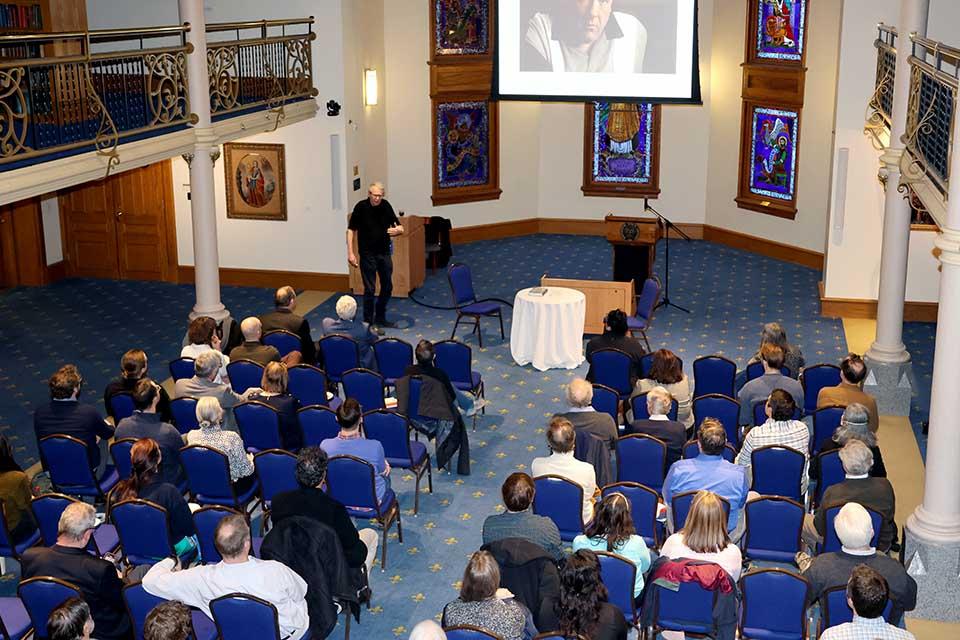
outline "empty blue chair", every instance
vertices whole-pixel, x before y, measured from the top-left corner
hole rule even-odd
[[[591,404],[594,409],[598,412],[608,414],[613,418],[614,424],[619,426],[619,395],[615,390],[600,384],[593,384],[593,394]]]
[[[341,379],[345,397],[357,400],[363,412],[386,408],[384,399],[386,388],[383,377],[379,373],[366,369],[358,368],[344,372]]]
[[[751,464],[753,481],[752,490],[763,495],[774,495],[786,497],[803,502],[802,480],[805,472],[806,462],[805,454],[788,447],[771,445],[757,448],[751,452]]]
[[[704,636],[712,636],[714,632],[713,611],[715,596],[714,592],[706,590],[698,582],[682,582],[676,591],[655,583],[650,583],[650,587],[657,590],[654,600],[653,627],[654,636],[665,630],[677,631]]]
[[[422,476],[426,474],[428,478],[428,489],[432,494],[432,473],[430,456],[425,445],[410,438],[411,427],[407,418],[397,413],[381,409],[363,414],[363,422],[365,434],[368,439],[377,440],[382,444],[387,462],[392,468],[407,469],[414,473],[415,479],[415,498],[414,515],[419,512],[419,487]]]
[[[826,507],[825,514],[825,534],[823,543],[818,546],[818,553],[827,553],[840,551],[842,545],[836,533],[834,525],[834,520],[844,504],[839,504]],[[877,548],[883,518],[881,514],[872,508],[864,506],[870,517],[874,532],[870,545]]]
[[[735,362],[719,355],[711,355],[697,358],[693,363],[694,391],[694,398],[704,395],[713,394],[720,394],[733,398],[736,394],[734,389],[737,366]]]
[[[839,455],[840,449],[833,449],[817,454],[818,461],[817,474],[817,484],[814,498],[814,502],[817,506],[821,503],[823,495],[827,488],[833,485],[844,481],[846,476]]]
[[[803,640],[807,639],[808,623],[806,612],[807,598],[811,587],[805,578],[792,572],[777,568],[768,568],[749,572],[742,576],[739,583],[743,599],[738,623],[739,637],[745,640]]]
[[[303,364],[288,367],[288,390],[290,394],[297,398],[302,406],[319,405],[328,406],[327,394],[327,377],[323,370],[312,365]]]
[[[830,406],[817,409],[813,414],[813,436],[811,440],[811,453],[816,454],[820,451],[824,443],[831,439],[834,433],[840,424],[845,407],[839,406]]]
[[[461,321],[465,320],[474,322],[474,331],[478,337],[479,347],[483,349],[480,321],[482,317],[497,317],[500,324],[501,340],[504,339],[503,321],[501,307],[499,303],[491,301],[478,302],[473,286],[470,268],[466,265],[454,263],[449,266],[447,273],[457,317],[451,336],[451,340],[455,338],[456,331]]]
[[[219,640],[247,640],[253,638],[260,640],[282,640],[276,607],[268,601],[249,595],[235,593],[219,597],[210,602],[210,609],[219,634]],[[305,637],[310,636],[308,631]]]
[[[739,421],[740,405],[738,401],[730,397],[720,394],[708,394],[693,399],[692,408],[694,416],[694,434],[698,433],[701,424],[704,418],[709,417],[718,419],[723,425],[727,435],[727,441],[737,446],[741,443]]]
[[[185,357],[181,357],[170,362],[168,366],[170,374],[174,381],[191,378],[195,375],[195,361],[193,358]]]
[[[678,531],[683,528],[688,513],[694,499],[699,491],[688,491],[677,494],[672,497],[670,506],[672,514],[672,519],[674,531]],[[723,506],[726,518],[730,512],[730,508],[729,501],[721,496],[718,496]]]
[[[314,405],[302,407],[298,412],[298,419],[303,435],[304,446],[319,446],[324,439],[337,437],[340,431],[335,411],[325,406]]]
[[[618,482],[604,486],[601,491],[603,499],[610,494],[615,492],[623,494],[629,502],[631,507],[631,514],[637,534],[642,537],[649,548],[659,547],[662,536],[662,527],[656,518],[659,499],[658,493],[650,488],[635,482]]]
[[[197,510],[192,514],[195,527],[197,531],[197,537],[202,564],[215,564],[222,559],[214,543],[214,535],[216,527],[220,520],[228,515],[245,515],[232,508],[214,505],[210,505]],[[259,557],[263,538],[254,536],[251,541],[252,552],[255,557]]]
[[[0,597],[0,636],[5,640],[22,640],[33,630],[28,613],[19,597]]]
[[[0,502],[0,557],[19,559],[23,552],[41,541],[41,535],[39,530],[36,530],[25,538],[19,541],[13,540],[7,525],[4,506]]]
[[[839,385],[841,380],[841,372],[838,366],[830,364],[817,364],[804,369],[799,377],[804,391],[804,412],[813,413],[817,408],[817,399],[821,388]]]
[[[69,504],[78,500],[67,495],[56,493],[50,493],[35,497],[31,501],[31,510],[38,525],[42,543],[46,546],[52,546],[56,543],[60,516]],[[88,549],[92,553],[101,556],[106,553],[116,551],[119,547],[119,536],[115,526],[111,524],[102,524],[95,528]]]
[[[131,451],[133,444],[138,440],[135,438],[122,438],[111,443],[109,447],[110,453],[120,478],[125,479],[130,477],[131,471]]]
[[[760,400],[754,404],[752,409],[753,415],[753,426],[758,426],[764,424],[768,418],[766,414],[766,400]],[[795,420],[800,420],[802,416],[802,411],[801,407],[796,407],[792,419]]]
[[[660,492],[666,473],[666,462],[667,446],[665,442],[652,436],[641,434],[633,434],[619,438],[616,456],[617,464],[617,480],[621,482],[625,481],[636,482]]]
[[[653,314],[658,302],[661,289],[660,281],[655,275],[645,280],[640,294],[637,298],[636,313],[632,316],[628,316],[627,321],[628,333],[632,336],[636,331],[640,333],[645,343],[647,352],[651,350],[646,332],[652,324]]]
[[[265,530],[269,519],[274,496],[281,492],[295,490],[299,488],[296,477],[297,456],[287,451],[276,448],[271,448],[257,453],[254,458],[254,465],[261,489],[261,498],[263,505],[263,512],[260,529],[261,533]]]
[[[691,459],[696,457],[700,454],[698,441],[694,439],[685,443],[682,453],[682,457],[685,459]],[[725,447],[721,455],[728,462],[734,463],[738,451],[728,442]]]
[[[414,349],[412,345],[400,339],[391,337],[378,339],[373,345],[373,349],[378,370],[383,377],[385,384],[389,387],[394,387],[397,379],[403,376],[407,367],[413,364],[414,356]]]
[[[801,549],[801,533],[805,511],[802,504],[791,499],[777,496],[766,496],[759,499],[747,502],[744,508],[746,528],[742,543],[745,556],[751,560],[790,563],[795,563],[795,554]]]
[[[847,603],[846,586],[838,586],[825,590],[820,599],[821,607],[822,625],[824,629],[853,621],[853,612]],[[881,615],[889,624],[892,612],[892,601],[889,597]]]
[[[746,371],[746,381],[748,382],[765,374],[764,371],[763,363],[759,361],[748,364]],[[781,374],[790,378],[790,369],[783,365],[780,370]]]
[[[196,407],[198,400],[194,397],[186,396],[174,399],[170,403],[175,425],[179,433],[185,434],[192,430],[199,429],[199,424],[196,415]]]
[[[453,340],[445,340],[434,343],[435,355],[435,365],[447,373],[456,389],[470,392],[478,397],[484,397],[484,387],[481,374],[472,370],[472,349],[466,344]]]
[[[635,626],[639,620],[639,615],[634,602],[634,591],[637,568],[629,559],[614,553],[595,551],[600,566],[601,580],[608,590],[608,601],[620,609],[629,624]]]
[[[56,434],[41,438],[39,443],[42,456],[49,472],[52,484],[57,491],[70,495],[78,495],[103,500],[108,493],[120,479],[114,466],[107,466],[100,478],[96,478],[90,467],[86,444],[81,440],[71,436]]]
[[[134,413],[135,407],[132,394],[125,392],[117,393],[109,397],[110,408],[114,419],[114,424],[118,425],[122,419],[129,417]]]
[[[318,342],[319,349],[323,356],[324,368],[328,379],[335,383],[340,383],[343,373],[360,367],[359,347],[355,340],[347,336],[333,334],[322,337]]]
[[[533,478],[535,485],[535,492],[533,510],[537,515],[549,517],[557,525],[562,540],[568,542],[584,532],[585,524],[583,520],[583,490],[581,486],[565,478],[555,475],[544,475]]]
[[[264,370],[263,366],[256,362],[244,359],[232,360],[227,366],[227,371],[233,391],[241,395],[250,388],[260,387]]]
[[[52,577],[40,576],[21,581],[18,587],[18,594],[21,601],[28,614],[34,630],[35,638],[44,640],[48,637],[47,624],[50,613],[61,604],[70,598],[76,597],[82,600],[83,596],[78,587],[69,582]]]
[[[294,351],[299,351],[301,348],[301,341],[298,335],[286,330],[280,329],[267,332],[263,335],[261,340],[264,345],[272,346],[277,349],[282,358]]]
[[[244,494],[239,494],[235,491],[231,481],[227,456],[221,452],[212,448],[200,445],[191,445],[181,449],[181,461],[187,475],[189,488],[194,501],[202,505],[214,504],[234,507],[242,511],[246,508],[250,511],[256,506],[256,497],[260,486],[255,482]]]
[[[247,451],[253,453],[269,449],[282,449],[283,447],[279,424],[279,415],[276,409],[266,403],[258,401],[249,401],[234,406],[233,410],[241,436]]]
[[[368,519],[376,519],[382,528],[381,543],[381,571],[386,570],[386,561],[388,533],[394,521],[397,526],[399,542],[403,542],[401,515],[395,493],[391,488],[387,490],[381,503],[377,501],[375,482],[375,470],[372,464],[353,456],[333,456],[328,462],[327,481],[327,492],[332,498],[345,506],[349,515],[355,518]]]
[[[155,607],[167,601],[149,593],[143,588],[140,582],[123,586],[122,596],[133,627],[135,640],[144,640],[143,630],[145,622],[148,615]],[[214,622],[199,610],[191,610],[193,634],[194,640],[216,640],[217,632]]]
[[[170,531],[169,516],[166,509],[152,502],[141,499],[125,500],[111,507],[110,516],[116,527],[119,534],[124,557],[127,563],[135,566],[153,564],[164,558],[175,556],[174,542]],[[189,556],[195,556],[195,549]]]
[[[444,627],[445,636],[447,640],[503,640],[500,636],[484,630],[478,627],[471,625],[458,625],[450,627]]]
[[[650,417],[647,408],[647,393],[643,393],[633,396],[630,400],[630,404],[633,420],[644,420]],[[678,401],[673,399],[669,410],[667,416],[670,420],[676,421],[678,418]]]
[[[595,383],[602,384],[615,390],[620,396],[621,400],[625,400],[633,392],[633,386],[631,382],[631,376],[634,366],[631,357],[623,351],[618,349],[600,349],[593,352],[590,356],[591,368]]]

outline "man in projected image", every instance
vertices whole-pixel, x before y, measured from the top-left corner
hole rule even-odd
[[[613,10],[614,0],[554,0],[555,7],[546,12],[535,13],[529,22],[521,49],[520,70],[525,71],[586,72],[634,74],[642,72],[647,36],[646,28],[635,16]]]

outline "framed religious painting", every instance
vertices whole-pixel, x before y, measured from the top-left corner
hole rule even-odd
[[[492,20],[494,0],[430,0],[432,42],[431,59],[435,60],[447,56],[492,56]]]
[[[499,187],[498,120],[498,103],[485,100],[433,102],[433,189],[432,200],[434,205],[441,205],[499,198],[501,191]]]
[[[740,207],[791,219],[796,215],[797,175],[801,111],[796,107],[776,106],[744,101],[741,147],[741,160],[738,195],[736,201]]]
[[[755,62],[801,66],[804,62],[807,18],[809,0],[750,0],[750,7],[748,13],[746,62],[751,63]]]
[[[279,144],[224,143],[224,160],[228,218],[286,221],[287,217],[285,179],[284,146]]]
[[[660,106],[647,103],[626,103],[590,102],[585,104],[583,171],[582,191],[587,196],[654,198],[659,195]]]

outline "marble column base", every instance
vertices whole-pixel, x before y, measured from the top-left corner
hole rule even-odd
[[[927,542],[918,538],[907,528],[905,544],[905,565],[909,574],[918,583],[918,593],[916,610],[905,614],[909,617],[948,622],[960,622],[960,607],[956,606],[960,598],[960,542],[954,545],[938,545]]]
[[[864,383],[863,390],[876,398],[880,415],[909,416],[914,385],[912,366],[910,362],[898,363],[886,363],[878,362],[867,357],[865,361],[868,368],[868,375]]]

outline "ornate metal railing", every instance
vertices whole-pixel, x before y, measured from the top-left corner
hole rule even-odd
[[[868,104],[868,111],[866,119],[866,130],[877,134],[884,129],[889,130],[891,122],[893,102],[894,83],[896,70],[896,42],[898,34],[896,28],[880,23],[878,27],[878,37],[873,44],[877,50],[877,60],[875,78],[875,90]]]
[[[207,55],[212,115],[216,118],[230,114],[264,107],[276,111],[278,122],[282,119],[284,105],[290,101],[316,96],[318,92],[313,86],[311,43],[317,36],[312,30],[313,16],[304,19],[276,20],[207,24],[208,44]],[[213,41],[224,34],[234,36],[228,40]],[[287,33],[304,29],[302,33]]]
[[[115,29],[99,31],[0,36],[0,47],[20,47],[36,56],[31,58],[0,59],[0,170],[53,155],[92,149],[110,158],[110,168],[119,162],[116,147],[121,141],[135,137],[157,135],[193,121],[187,94],[186,57],[193,47],[185,41],[189,25],[137,29]],[[158,39],[175,40],[176,45],[152,46]]]

